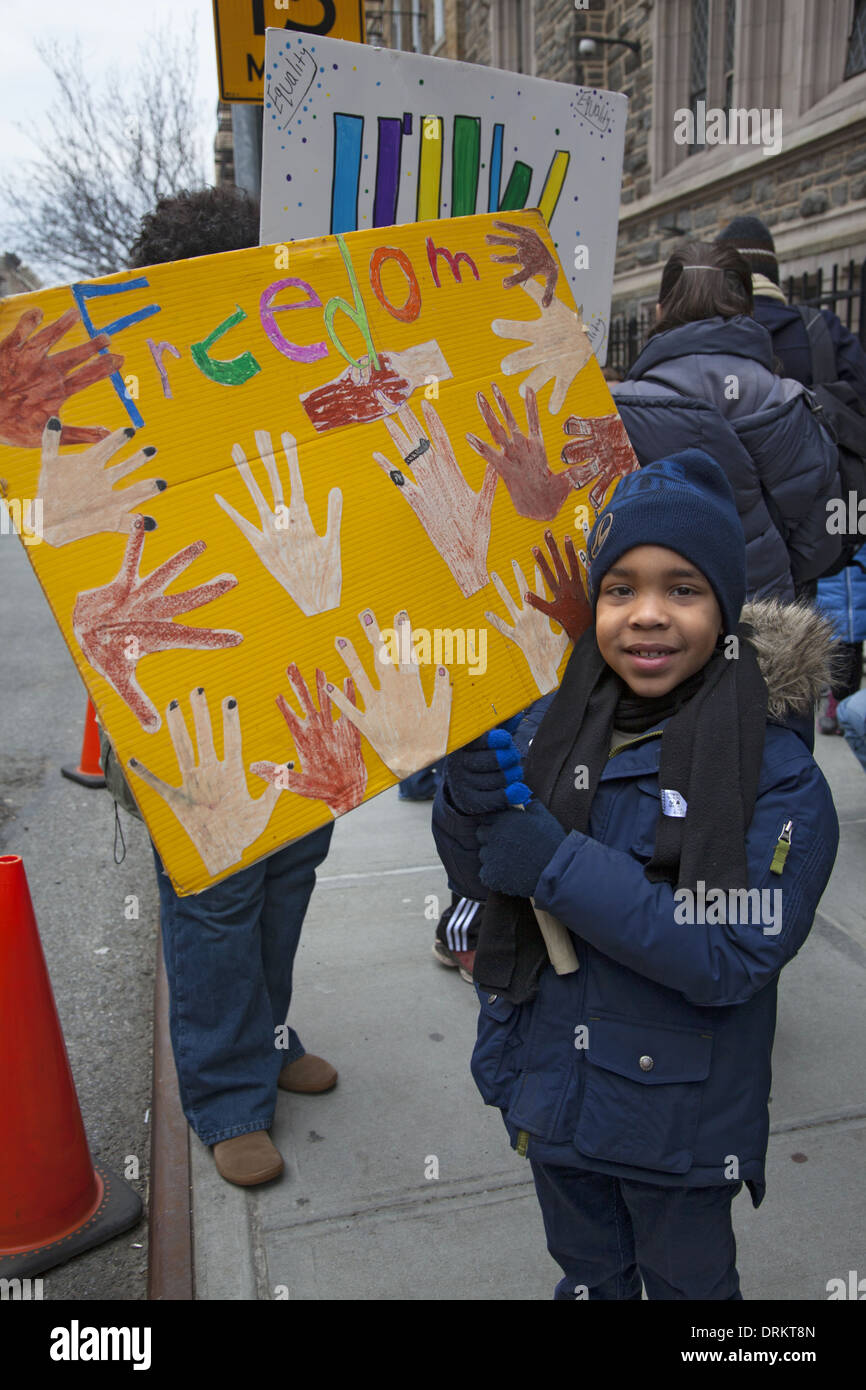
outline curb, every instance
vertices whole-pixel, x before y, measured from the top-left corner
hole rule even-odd
[[[149,1215],[148,1269],[147,1301],[190,1301],[194,1299],[189,1141],[189,1131],[180,1103],[168,1023],[168,993],[160,929],[158,933],[154,994],[152,1111],[151,1168],[151,1197]]]

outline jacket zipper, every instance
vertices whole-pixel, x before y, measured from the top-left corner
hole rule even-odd
[[[789,820],[784,823],[778,838],[770,867],[770,872],[777,875],[782,875],[786,859],[790,850],[793,830],[793,822]]]
[[[661,737],[665,730],[656,730],[643,734],[634,739],[629,740],[619,745],[608,754],[608,760],[626,748],[634,745],[652,737]]]

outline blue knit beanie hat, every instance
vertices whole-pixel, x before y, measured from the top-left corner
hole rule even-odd
[[[746,593],[745,539],[731,487],[721,467],[704,451],[690,448],[654,462],[622,478],[607,506],[598,515],[588,541],[588,580],[590,600],[595,613],[602,578],[624,553],[636,546],[648,544],[671,549],[689,560],[708,580],[720,605],[725,633],[735,632]]]

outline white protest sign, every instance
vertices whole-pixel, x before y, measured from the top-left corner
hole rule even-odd
[[[546,219],[597,357],[605,360],[615,253],[627,100],[623,94],[579,87],[480,66],[270,28],[266,36],[261,225],[262,244],[283,243],[318,235],[487,212],[500,212],[504,223],[512,210],[539,207]],[[508,230],[502,229],[503,276],[522,274]]]

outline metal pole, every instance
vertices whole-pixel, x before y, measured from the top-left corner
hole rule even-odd
[[[262,135],[263,109],[261,105],[235,103],[231,105],[234,158],[234,179],[236,186],[258,200],[261,195]]]

